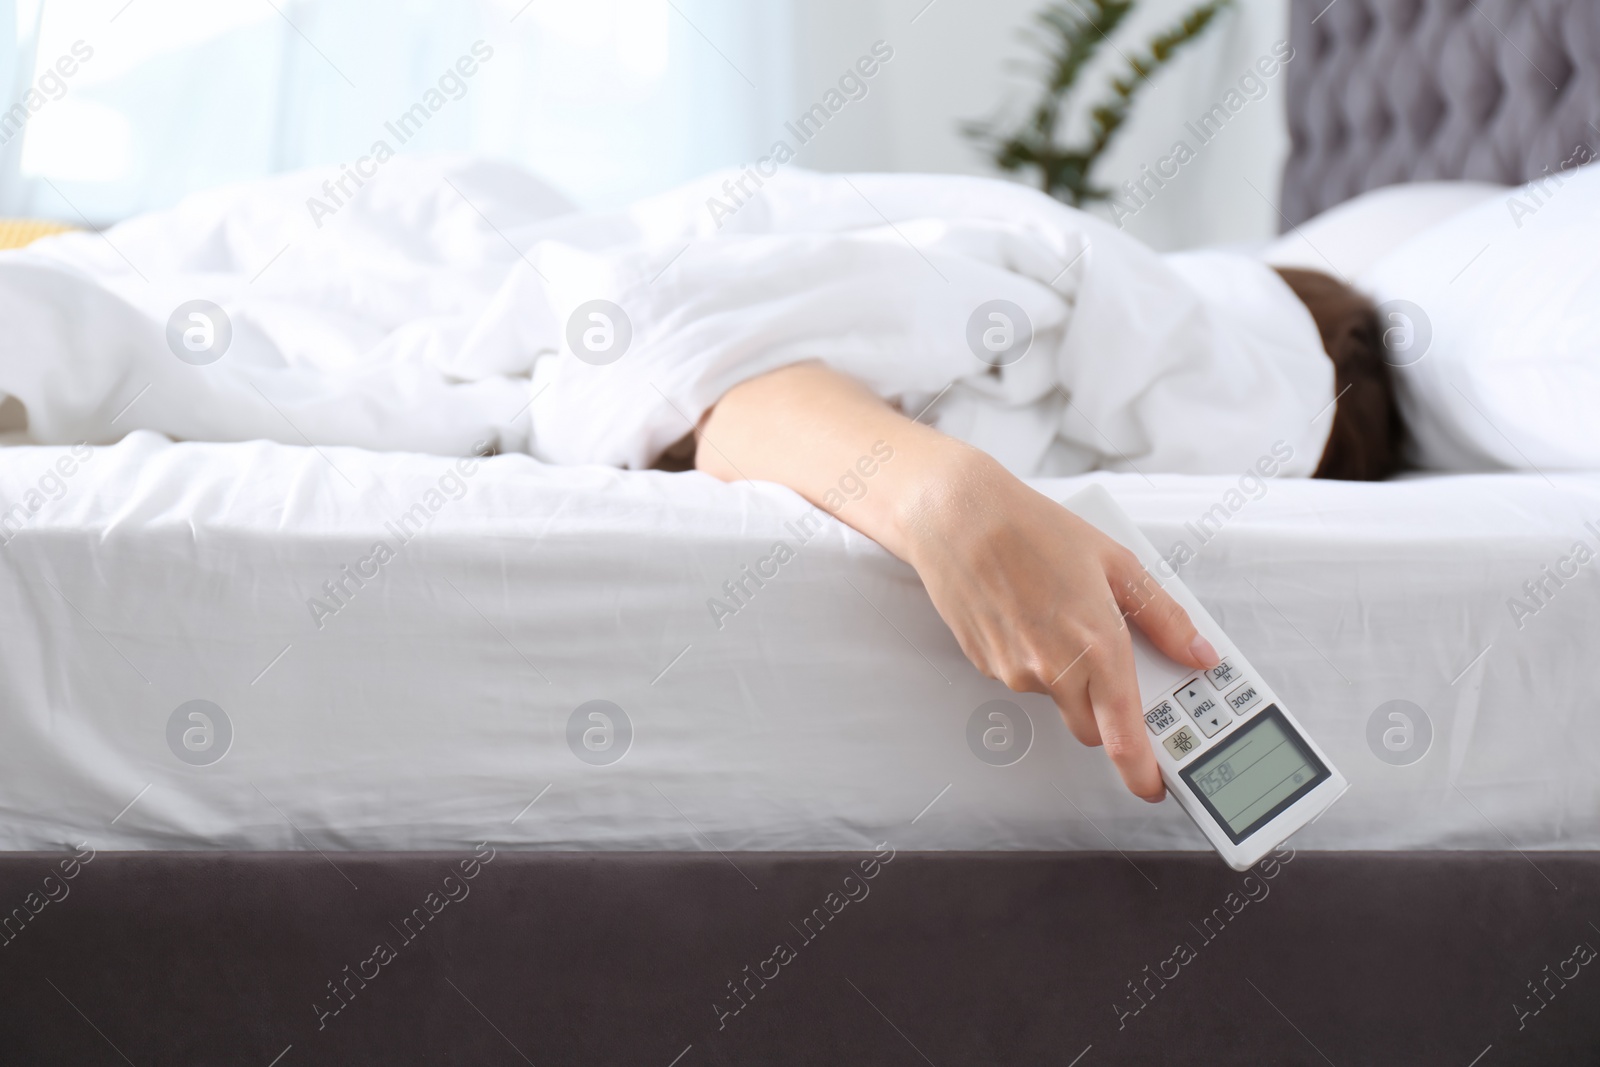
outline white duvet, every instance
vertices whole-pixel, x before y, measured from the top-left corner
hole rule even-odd
[[[1248,258],[1206,253],[1161,257],[1097,220],[1014,184],[960,177],[779,174],[719,222],[707,199],[729,200],[720,174],[606,217],[580,214],[527,174],[479,160],[397,159],[316,224],[304,206],[325,176],[303,173],[212,192],[97,234],[73,234],[0,256],[0,391],[25,407],[27,443],[109,443],[138,428],[185,440],[253,440],[465,455],[483,443],[557,463],[646,467],[737,382],[794,361],[819,358],[857,375],[907,410],[982,447],[1022,475],[1060,475],[1100,468],[1199,473],[1239,472],[1280,441],[1294,450],[1286,474],[1310,474],[1327,438],[1334,379],[1310,316],[1273,272]],[[168,319],[193,299],[224,308],[233,336],[220,360],[193,366],[168,348]]]

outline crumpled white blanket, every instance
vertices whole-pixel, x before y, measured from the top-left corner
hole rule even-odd
[[[1328,435],[1334,378],[1310,315],[1272,271],[1250,258],[1209,252],[1161,256],[1097,219],[1013,183],[955,176],[814,174],[791,168],[740,191],[737,172],[719,173],[614,214],[584,215],[524,171],[464,157],[399,157],[313,222],[307,198],[328,199],[322,172],[304,172],[212,191],[97,234],[64,235],[0,257],[0,390],[27,409],[26,441],[108,443],[139,427],[188,440],[251,440],[463,455],[486,443],[556,463],[647,467],[738,382],[795,361],[818,358],[859,377],[906,411],[993,454],[1019,475],[1064,475],[1098,468],[1216,474],[1246,469],[1281,440],[1294,450],[1282,473],[1309,475]],[[168,318],[196,298],[220,305],[232,329],[226,353],[204,366],[178,359],[168,342]]]

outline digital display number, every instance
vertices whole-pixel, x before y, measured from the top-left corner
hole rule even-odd
[[[1324,764],[1310,751],[1276,705],[1269,706],[1225,741],[1186,770],[1181,775],[1236,845],[1331,775]]]
[[[1196,783],[1207,797],[1215,796],[1225,786],[1234,780],[1234,773],[1232,760],[1225,760],[1203,773],[1196,776]]]

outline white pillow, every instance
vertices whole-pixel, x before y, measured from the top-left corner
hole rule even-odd
[[[1272,266],[1297,267],[1316,270],[1349,280],[1360,275],[1410,238],[1450,217],[1508,191],[1504,185],[1459,181],[1437,181],[1395,185],[1367,192],[1329,210],[1279,238],[1260,254]]]
[[[1413,440],[1412,462],[1430,469],[1600,469],[1600,164],[1553,173],[1445,220],[1406,242],[1356,279],[1380,304],[1403,414]]]

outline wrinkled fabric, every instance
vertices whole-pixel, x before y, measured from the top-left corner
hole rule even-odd
[[[71,234],[0,256],[0,321],[6,322],[0,389],[26,407],[29,443],[111,442],[140,427],[188,441],[266,440],[464,455],[485,442],[555,463],[648,467],[734,385],[787,364],[816,358],[858,377],[906,411],[993,454],[1019,475],[1063,475],[1099,468],[1217,474],[1246,469],[1280,440],[1294,449],[1287,475],[1310,475],[1327,437],[1334,378],[1310,315],[1272,271],[1249,258],[1209,252],[1161,256],[1097,219],[1013,183],[947,175],[820,175],[790,168],[740,190],[737,173],[716,174],[613,214],[583,215],[528,174],[486,160],[395,158],[346,197],[311,171],[212,191],[97,234]],[[195,298],[223,307],[234,335],[224,356],[202,367],[179,360],[168,345],[168,318]],[[999,360],[978,345],[995,300],[1010,302],[1004,326],[1032,337]],[[614,347],[610,363],[571,347],[595,323]]]

